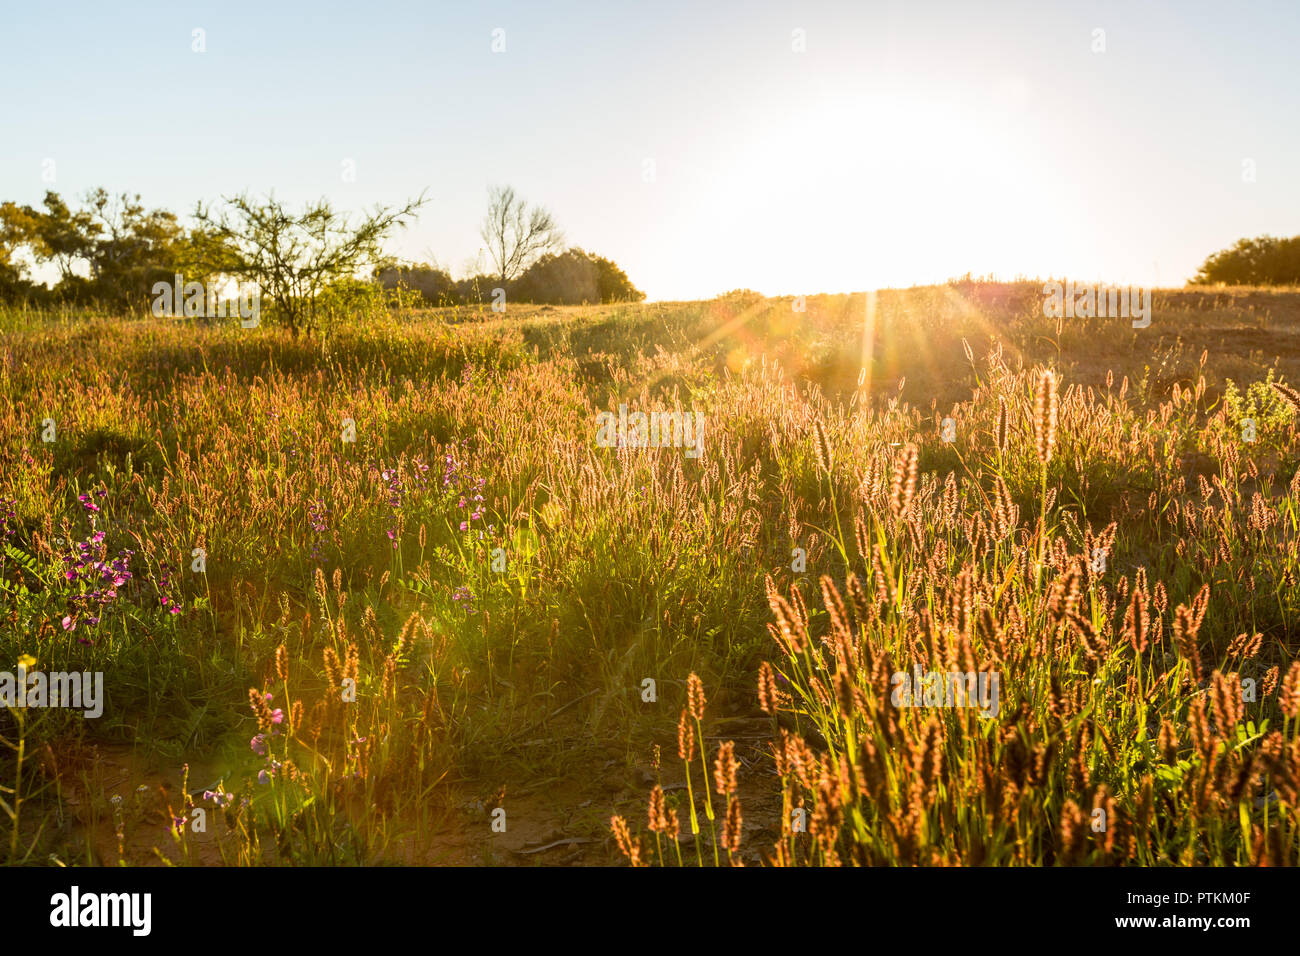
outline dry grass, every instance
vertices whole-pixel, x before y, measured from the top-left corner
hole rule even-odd
[[[121,857],[144,845],[189,862],[399,862],[549,860],[577,845],[578,862],[622,851],[642,863],[1295,863],[1297,856],[1297,516],[1294,412],[1271,382],[1300,380],[1300,294],[1251,290],[1157,292],[1152,327],[1134,331],[1122,320],[1044,320],[1037,286],[963,284],[808,300],[808,312],[742,293],[706,303],[363,316],[323,339],[141,319],[12,315],[0,317],[0,496],[7,548],[0,571],[0,657],[32,654],[43,670],[104,670],[110,703],[99,722],[55,710],[0,713],[0,737],[25,749],[0,760],[25,802],[8,828],[13,860],[107,861],[86,830],[111,825]],[[693,460],[674,448],[597,448],[595,414],[624,402],[642,411],[684,409],[705,414],[705,455]],[[168,793],[162,820],[109,799],[92,748],[124,744],[173,771],[188,760],[208,776]],[[913,671],[999,674],[998,714],[962,707],[897,706],[894,674]],[[728,730],[738,720],[772,738],[765,756]],[[130,574],[110,596],[95,575],[114,560]],[[685,756],[681,774],[649,755],[677,744]]]

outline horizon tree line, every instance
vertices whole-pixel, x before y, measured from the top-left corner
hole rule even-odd
[[[148,308],[156,284],[170,284],[176,274],[200,283],[235,280],[256,283],[274,315],[294,335],[319,328],[321,303],[364,295],[372,298],[405,287],[429,304],[446,305],[489,301],[500,289],[513,301],[569,303],[639,300],[645,298],[614,262],[576,247],[564,248],[564,237],[549,210],[530,206],[509,186],[490,188],[488,212],[479,231],[495,264],[492,274],[468,276],[458,283],[435,264],[404,263],[384,254],[383,244],[397,229],[405,228],[428,202],[423,194],[398,206],[379,205],[355,218],[321,198],[295,212],[271,193],[261,200],[246,193],[223,198],[219,204],[197,203],[187,227],[172,210],[147,208],[138,194],[91,190],[76,209],[54,190],[47,191],[40,206],[0,202],[0,301],[38,306],[89,305],[131,312]],[[52,266],[59,278],[51,287],[33,280],[31,266]]]

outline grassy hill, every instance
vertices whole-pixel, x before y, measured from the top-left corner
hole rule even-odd
[[[0,736],[26,742],[11,857],[106,863],[166,856],[200,862],[606,862],[618,856],[610,815],[644,829],[646,798],[656,784],[687,834],[692,803],[702,833],[672,849],[665,832],[643,834],[640,859],[801,862],[1296,862],[1300,698],[1295,410],[1269,381],[1300,381],[1300,291],[1255,289],[1157,290],[1149,329],[1122,319],[1045,319],[1040,285],[972,283],[780,301],[742,292],[706,302],[363,314],[317,338],[143,317],[0,314],[0,510],[7,549],[0,563],[0,662],[31,654],[42,671],[103,671],[109,702],[97,721],[62,710],[0,711]],[[890,675],[912,668],[1000,674],[999,717],[958,708],[890,707]],[[634,410],[693,411],[704,416],[704,450],[597,447],[597,414],[625,403]],[[736,788],[712,786],[720,742],[739,770]],[[708,698],[700,723],[683,714],[692,673]],[[791,833],[791,807],[807,807],[812,833]],[[1095,806],[1116,823],[1099,835],[1084,824]],[[10,786],[20,768],[5,752],[0,779]],[[208,809],[205,833],[193,825],[192,807]]]

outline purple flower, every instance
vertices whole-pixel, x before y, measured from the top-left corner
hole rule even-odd
[[[250,746],[253,752],[259,756],[266,756],[267,752],[265,738],[265,734],[257,734],[250,740]]]

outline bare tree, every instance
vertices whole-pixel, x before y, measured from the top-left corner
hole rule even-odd
[[[303,214],[295,215],[273,196],[259,202],[246,194],[226,198],[226,208],[218,213],[200,203],[193,218],[222,249],[226,258],[221,271],[257,282],[264,294],[269,295],[294,338],[302,328],[310,334],[316,324],[316,303],[329,285],[353,277],[382,257],[381,243],[395,227],[404,227],[426,202],[424,194],[397,209],[380,205],[354,225],[324,199],[308,204]]]
[[[494,187],[489,190],[489,209],[480,233],[495,264],[498,277],[503,284],[513,280],[542,255],[562,245],[563,237],[551,214],[543,207],[531,207],[522,198],[518,197],[512,187]]]

